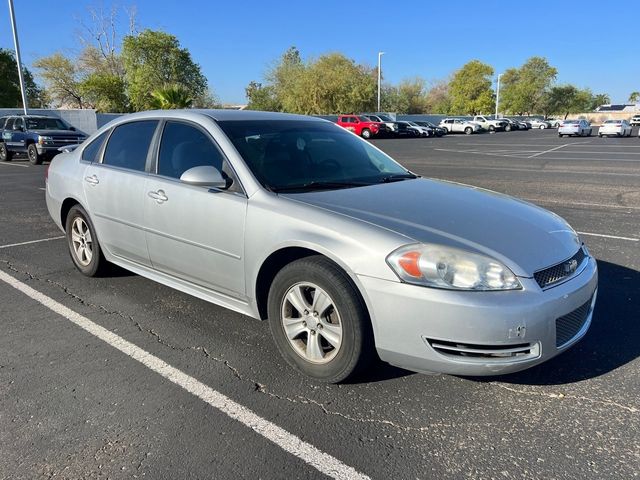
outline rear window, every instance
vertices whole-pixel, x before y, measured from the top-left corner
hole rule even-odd
[[[103,164],[139,171],[144,171],[149,147],[158,123],[155,119],[145,121],[137,121],[124,124],[115,128],[108,141],[103,158]]]
[[[97,156],[105,139],[107,135],[108,130],[97,137],[86,146],[82,152],[81,158],[85,161],[90,162],[94,162],[97,160]]]

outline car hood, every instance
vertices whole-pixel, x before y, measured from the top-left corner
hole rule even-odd
[[[505,195],[479,188],[439,180],[417,179],[364,187],[336,190],[286,194],[287,198],[355,218],[408,237],[407,243],[424,242],[443,244],[490,255],[506,264],[516,275],[531,277],[535,271],[558,263],[574,255],[580,244],[577,235],[563,219],[549,211]]]
[[[29,131],[45,136],[64,136],[79,137],[83,137],[87,136],[84,133],[77,130],[76,131],[66,130],[59,130],[33,129]]]

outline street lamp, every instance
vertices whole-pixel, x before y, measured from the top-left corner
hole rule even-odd
[[[384,52],[378,52],[378,80],[377,101],[377,112],[380,112],[381,108],[381,57],[386,53]]]
[[[502,75],[503,74],[498,74],[497,81],[496,101],[496,105],[495,116],[496,120],[498,118],[499,106],[500,85],[500,79]]]
[[[24,114],[26,115],[28,112],[28,108],[23,76],[21,59],[18,38],[15,19],[13,4],[13,0],[8,0],[14,42],[16,55],[16,60],[18,69],[18,73],[21,90]]]

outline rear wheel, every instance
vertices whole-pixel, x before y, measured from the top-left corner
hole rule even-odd
[[[540,124],[539,129],[546,129],[546,127],[543,123],[543,125],[541,125]]]
[[[268,301],[268,313],[271,331],[275,342],[282,356],[294,368],[306,375],[323,382],[338,383],[364,369],[372,361],[374,348],[370,320],[362,298],[346,273],[327,258],[320,256],[313,256],[295,261],[284,267],[276,276],[271,286]]]
[[[79,205],[75,205],[70,210],[66,218],[65,228],[68,246],[71,257],[74,264],[80,272],[87,276],[91,277],[99,275],[107,265],[107,261],[103,256],[94,227],[85,210]]]
[[[505,132],[510,132],[512,128],[510,124],[507,124],[505,127]]]
[[[361,133],[362,137],[366,139],[370,139],[371,137],[371,132],[369,129],[365,128],[366,129],[363,129]]]
[[[4,142],[0,143],[0,161],[8,162],[12,160],[12,153],[7,149],[6,145]]]
[[[37,165],[42,164],[43,160],[43,156],[38,153],[36,145],[32,143],[28,145],[27,151],[29,162],[34,165]]]

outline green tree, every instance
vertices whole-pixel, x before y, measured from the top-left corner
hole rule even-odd
[[[607,94],[594,94],[592,100],[591,107],[590,105],[590,110],[594,110],[600,106],[606,104],[610,104],[611,102],[610,96]]]
[[[264,86],[260,82],[251,81],[245,89],[246,96],[248,100],[247,108],[251,110],[271,111],[275,112],[282,111],[282,107],[277,98],[275,89],[272,85]]]
[[[561,115],[566,119],[569,114],[582,113],[590,111],[594,101],[594,97],[589,89],[580,89],[573,85],[568,84],[566,85],[560,85],[552,87],[547,93],[543,104],[543,108],[545,115]]]
[[[13,51],[0,48],[0,106],[5,107],[22,107],[22,99],[16,60]],[[46,105],[47,101],[44,92],[35,82],[32,74],[26,67],[22,67],[28,106],[33,107],[42,107]]]
[[[473,115],[491,112],[494,108],[495,103],[494,94],[492,88],[492,76],[494,71],[492,67],[477,60],[472,60],[466,64],[454,74],[449,86],[449,93],[451,101],[450,112],[453,114],[469,114]]]
[[[628,98],[629,103],[635,103],[640,102],[640,92],[638,91],[633,91],[629,96],[629,100]]]
[[[57,106],[67,106],[79,108],[84,108],[85,106],[80,86],[81,82],[81,73],[76,63],[69,58],[60,53],[56,53],[50,56],[37,59],[33,64],[40,72],[40,74],[44,81],[49,95]]]
[[[412,114],[425,113],[427,109],[426,81],[418,76],[414,78],[404,80],[397,86],[391,86],[387,85],[381,95],[383,100],[381,102],[383,110],[405,114]]]
[[[427,113],[448,114],[451,109],[451,99],[449,93],[449,86],[450,80],[442,80],[432,86],[427,93],[425,101],[426,103],[425,109]]]
[[[557,69],[551,66],[544,57],[531,57],[518,69],[513,68],[508,70],[503,74],[501,82],[501,109],[506,112],[520,115],[536,113],[543,110],[547,94],[557,75]]]
[[[167,85],[179,84],[187,90],[193,98],[200,97],[207,92],[207,81],[202,73],[199,65],[193,61],[188,50],[180,47],[178,39],[171,34],[147,29],[138,35],[129,35],[124,38],[121,54],[124,66],[128,97],[134,110],[143,110],[152,107],[152,91],[163,89]]]
[[[174,84],[152,91],[151,96],[150,107],[154,109],[179,109],[192,108],[193,100],[189,90],[183,86]]]
[[[124,80],[118,76],[108,73],[92,73],[80,82],[78,90],[82,97],[85,104],[91,105],[92,107],[101,112],[106,112],[125,113],[130,111],[129,102],[126,93]]]

